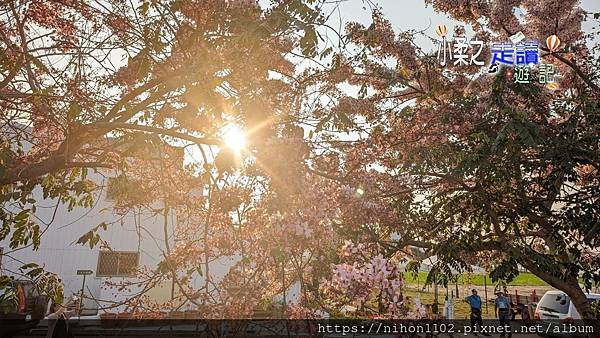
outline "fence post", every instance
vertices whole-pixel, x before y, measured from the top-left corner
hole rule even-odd
[[[458,298],[460,297],[459,293],[458,282],[458,276],[455,282],[456,297]]]
[[[484,274],[484,286],[485,298],[486,310],[486,314],[488,314],[488,301],[487,284],[487,276],[488,275]]]

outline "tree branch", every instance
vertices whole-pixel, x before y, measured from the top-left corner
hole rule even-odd
[[[180,139],[189,141],[197,144],[212,145],[222,145],[222,143],[219,139],[215,138],[202,137],[198,137],[187,134],[171,129],[164,129],[150,126],[115,122],[111,122],[107,123],[96,123],[92,125],[100,128],[104,128],[112,130],[119,129],[123,129],[136,130],[169,136]]]

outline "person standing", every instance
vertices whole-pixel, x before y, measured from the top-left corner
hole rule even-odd
[[[481,310],[482,302],[480,296],[478,296],[476,289],[472,289],[472,294],[464,299],[470,306],[471,311],[470,316],[471,326],[473,327],[473,331],[477,333],[477,332],[481,331],[483,324]],[[490,335],[486,333],[482,333],[486,336]]]
[[[501,326],[505,327],[510,327],[510,312],[511,308],[510,301],[507,297],[505,297],[503,292],[498,292],[497,297],[495,301],[495,314],[497,319],[498,317]],[[512,331],[508,329],[508,337],[510,338],[512,335]],[[504,337],[506,336],[504,332],[499,337]]]

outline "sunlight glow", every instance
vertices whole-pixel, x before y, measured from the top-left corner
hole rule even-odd
[[[222,130],[222,138],[225,144],[230,148],[235,151],[240,151],[245,147],[246,143],[246,138],[244,132],[236,125],[226,125]]]
[[[364,188],[360,187],[359,186],[356,190],[356,196],[359,197],[363,197],[365,193],[365,192]]]
[[[356,192],[359,196],[363,196],[364,194],[364,188],[363,190],[360,186],[356,191]]]

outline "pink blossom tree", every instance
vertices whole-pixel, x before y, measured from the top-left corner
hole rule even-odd
[[[582,32],[581,22],[592,17],[581,10],[576,1],[427,1],[435,8],[473,27],[474,35],[488,46],[521,31],[530,39],[540,41],[541,62],[555,64],[561,74],[556,91],[536,83],[516,84],[505,67],[496,75],[482,74],[479,66],[441,65],[433,52],[424,51],[415,42],[416,31],[396,33],[380,11],[374,11],[371,26],[351,23],[346,26],[347,37],[358,55],[336,54],[329,70],[307,77],[325,99],[316,109],[305,112],[306,116],[318,121],[316,138],[320,151],[311,168],[313,173],[359,190],[363,201],[371,204],[372,214],[357,215],[354,201],[343,201],[342,213],[349,217],[349,223],[361,229],[361,234],[388,251],[388,257],[413,246],[439,258],[433,272],[450,275],[453,270],[470,270],[470,264],[488,263],[496,267],[491,273],[493,278],[509,280],[517,275],[519,264],[554,287],[567,293],[584,318],[594,318],[584,291],[599,281],[597,251],[600,239],[598,229],[598,162],[597,124],[599,64],[593,57],[598,49],[589,50],[593,35]],[[559,50],[549,51],[544,42],[551,33],[562,40]],[[335,137],[335,130],[353,130],[357,137],[344,140]],[[341,83],[356,87],[357,96],[338,88]],[[350,269],[347,265],[341,272],[347,281]],[[520,8],[525,16],[518,19],[515,8]]]

